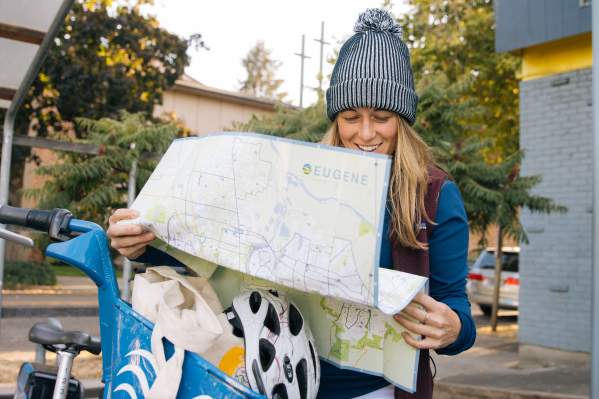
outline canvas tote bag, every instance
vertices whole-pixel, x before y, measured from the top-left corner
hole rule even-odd
[[[229,326],[221,324],[227,321],[218,317],[222,312],[222,305],[205,277],[187,277],[180,275],[166,265],[147,269],[145,273],[135,275],[132,296],[132,308],[155,324],[151,339],[151,349],[156,361],[156,378],[149,391],[147,398],[167,399],[175,398],[179,387],[185,350],[197,353],[218,366],[218,361],[234,346],[243,346],[243,341],[232,335]],[[162,341],[163,336],[174,344],[175,352],[167,362]]]

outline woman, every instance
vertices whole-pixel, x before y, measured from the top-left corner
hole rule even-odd
[[[428,350],[433,349],[440,354],[454,355],[471,347],[476,334],[465,289],[467,269],[468,225],[462,200],[456,185],[448,179],[446,174],[434,165],[428,147],[411,127],[415,120],[417,101],[407,47],[401,38],[401,30],[389,13],[376,9],[371,9],[360,15],[355,27],[355,34],[344,43],[333,71],[330,86],[326,93],[328,118],[333,122],[323,141],[328,144],[357,150],[392,155],[393,167],[384,228],[388,233],[383,242],[380,266],[430,277],[429,295],[421,294],[394,319],[408,330],[403,337],[409,345],[421,349],[416,394],[410,394],[393,388],[383,378],[338,368],[322,361],[319,398],[432,398],[433,378],[430,367]],[[177,262],[166,255],[146,246],[154,237],[152,233],[143,233],[141,227],[133,225],[116,225],[116,221],[137,216],[133,210],[118,210],[111,217],[108,232],[113,247],[129,258],[152,263],[172,264]]]

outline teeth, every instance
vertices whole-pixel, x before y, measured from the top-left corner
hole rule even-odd
[[[363,151],[371,152],[377,149],[380,145],[381,144],[376,144],[378,145],[368,146],[357,145],[358,148]]]

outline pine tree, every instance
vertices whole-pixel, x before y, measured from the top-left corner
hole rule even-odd
[[[246,79],[242,83],[240,90],[244,93],[258,97],[262,97],[280,100],[282,100],[287,94],[277,92],[284,80],[275,78],[276,73],[281,63],[271,58],[271,50],[267,49],[263,41],[258,41],[254,47],[253,46],[242,61],[247,74]]]
[[[508,236],[518,242],[528,242],[528,238],[519,218],[520,211],[525,208],[532,212],[548,214],[554,212],[564,213],[568,210],[549,198],[532,194],[532,189],[541,182],[541,176],[520,176],[520,167],[524,153],[518,151],[496,164],[488,164],[483,158],[481,149],[490,143],[471,137],[462,142],[440,142],[434,149],[438,161],[454,178],[462,193],[466,210],[469,218],[471,231],[481,234],[480,246],[486,245],[486,234],[492,226],[497,229],[497,238],[495,254],[495,277],[491,321],[492,330],[496,331],[502,268],[501,260],[503,256],[502,251],[504,239]]]

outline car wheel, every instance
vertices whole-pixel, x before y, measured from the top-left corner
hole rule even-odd
[[[479,306],[481,310],[485,316],[490,317],[491,315],[492,310],[492,306],[491,305],[487,305],[479,304]]]

